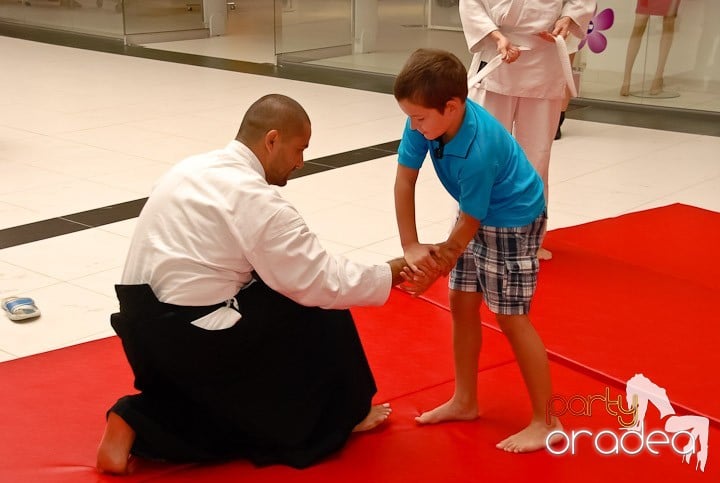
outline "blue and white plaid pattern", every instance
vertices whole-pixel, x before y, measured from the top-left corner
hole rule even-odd
[[[493,313],[508,315],[528,314],[537,283],[537,276],[539,269],[537,254],[545,232],[547,216],[544,212],[530,224],[522,227],[504,228],[482,226],[459,259],[450,274],[449,289],[468,292],[482,292],[487,306]]]

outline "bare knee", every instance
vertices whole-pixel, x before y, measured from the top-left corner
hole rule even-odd
[[[528,315],[518,315],[496,314],[496,319],[501,329],[506,336],[510,337],[522,330],[524,330],[530,325],[530,321]]]
[[[480,317],[480,309],[482,302],[482,293],[476,292],[466,292],[454,290],[449,290],[449,296],[450,308],[453,315],[453,319],[457,321],[479,321]]]

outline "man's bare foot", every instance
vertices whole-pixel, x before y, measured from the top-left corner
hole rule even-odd
[[[368,414],[365,419],[355,426],[352,432],[358,432],[371,430],[384,422],[389,416],[392,411],[389,403],[384,403],[384,404],[372,406]]]
[[[553,258],[552,252],[543,247],[540,247],[537,252],[537,258],[540,260],[549,260]]]
[[[496,448],[501,449],[507,452],[522,453],[536,451],[546,447],[546,437],[553,431],[564,429],[559,421],[555,420],[553,424],[549,426],[543,421],[533,421],[526,428],[502,441],[496,445]],[[553,436],[549,443],[551,444],[557,442],[562,436],[558,434]]]
[[[455,402],[455,398],[448,401],[432,410],[423,413],[414,420],[420,424],[433,424],[448,421],[469,421],[478,418],[478,409],[476,403],[465,405]]]
[[[109,412],[106,428],[98,449],[96,467],[98,471],[102,473],[121,474],[127,474],[130,452],[135,439],[135,432],[120,416],[113,412]]]

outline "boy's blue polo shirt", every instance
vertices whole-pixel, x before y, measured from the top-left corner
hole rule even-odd
[[[408,118],[398,151],[398,161],[401,165],[414,169],[420,169],[428,151],[439,179],[449,194],[459,202],[460,210],[481,221],[484,225],[498,227],[517,227],[529,224],[541,214],[545,207],[542,179],[527,159],[521,147],[499,122],[483,108],[472,100],[467,99],[464,120],[457,134],[442,149],[442,157],[437,157],[436,149],[440,146],[438,141],[428,140],[419,132],[412,129]]]

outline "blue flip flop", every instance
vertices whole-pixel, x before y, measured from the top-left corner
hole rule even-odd
[[[32,298],[26,297],[10,297],[2,300],[2,306],[10,320],[19,321],[38,317],[42,314]]]

